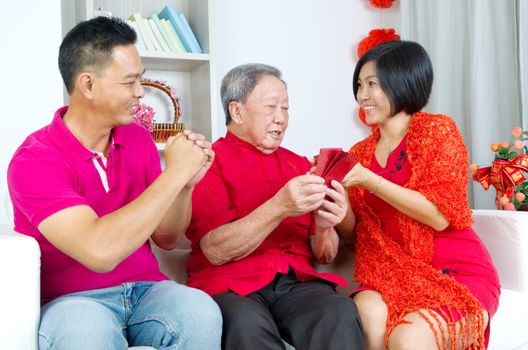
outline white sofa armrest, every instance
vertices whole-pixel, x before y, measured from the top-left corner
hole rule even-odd
[[[473,228],[481,238],[489,251],[500,278],[502,288],[497,312],[491,321],[490,328],[491,332],[488,350],[528,349],[528,334],[524,328],[528,321],[528,212],[521,212],[490,210],[473,210],[474,223]]]
[[[37,332],[40,315],[40,252],[38,244],[33,238],[14,232],[9,226],[0,226],[0,274],[2,281],[2,288],[0,288],[0,328],[1,332],[0,341],[0,349],[37,349]]]
[[[508,289],[517,291],[528,294],[528,212],[522,212],[491,210],[473,210],[474,223],[473,228],[483,241],[487,248],[498,271],[502,287]]]

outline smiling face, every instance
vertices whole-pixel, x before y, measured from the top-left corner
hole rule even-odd
[[[267,75],[260,78],[257,84],[245,102],[234,101],[229,104],[232,120],[230,124],[230,129],[236,136],[253,145],[263,153],[269,154],[275,151],[280,145],[282,141],[288,125],[288,95],[286,87],[283,82],[271,75]]]
[[[112,62],[104,69],[100,73],[95,75],[93,86],[93,94],[94,107],[98,112],[110,126],[123,125],[131,123],[133,119],[132,107],[138,103],[139,99],[144,96],[144,90],[139,79],[145,71],[139,55],[134,45],[117,46],[113,49],[112,56]]]
[[[391,104],[389,99],[381,87],[380,81],[377,75],[375,61],[369,61],[361,67],[357,84],[358,84],[357,99],[360,105],[364,109],[366,116],[366,123],[371,126],[384,124],[391,116]]]

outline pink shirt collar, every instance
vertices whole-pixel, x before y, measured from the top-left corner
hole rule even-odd
[[[56,111],[53,119],[49,127],[49,135],[54,144],[69,158],[76,163],[80,163],[89,160],[93,159],[93,152],[89,150],[76,139],[76,138],[67,127],[62,119],[64,115],[68,110],[68,106],[63,106]],[[122,147],[126,144],[121,125],[113,128],[112,133],[113,139],[113,143],[110,147],[110,150],[118,147]]]

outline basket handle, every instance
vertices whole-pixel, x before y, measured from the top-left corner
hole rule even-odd
[[[141,84],[145,86],[153,87],[158,89],[165,93],[169,98],[173,106],[174,110],[174,124],[178,123],[180,114],[180,110],[178,101],[171,95],[171,91],[165,86],[159,83],[147,80],[140,80]]]

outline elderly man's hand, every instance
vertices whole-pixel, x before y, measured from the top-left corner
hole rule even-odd
[[[322,228],[330,228],[340,223],[345,218],[347,210],[346,194],[343,186],[337,180],[332,180],[331,185],[334,189],[328,188],[326,193],[331,200],[332,201],[325,199],[320,207],[315,211],[315,222],[317,227]]]
[[[318,176],[309,174],[296,177],[292,179],[277,193],[275,197],[277,204],[284,216],[298,216],[314,210],[322,205],[327,189],[322,178]]]
[[[315,234],[310,237],[311,241],[312,250],[316,259],[318,263],[324,264],[328,264],[332,262],[336,256],[338,252],[339,248],[339,237],[334,228],[330,228],[324,229],[317,228]]]

